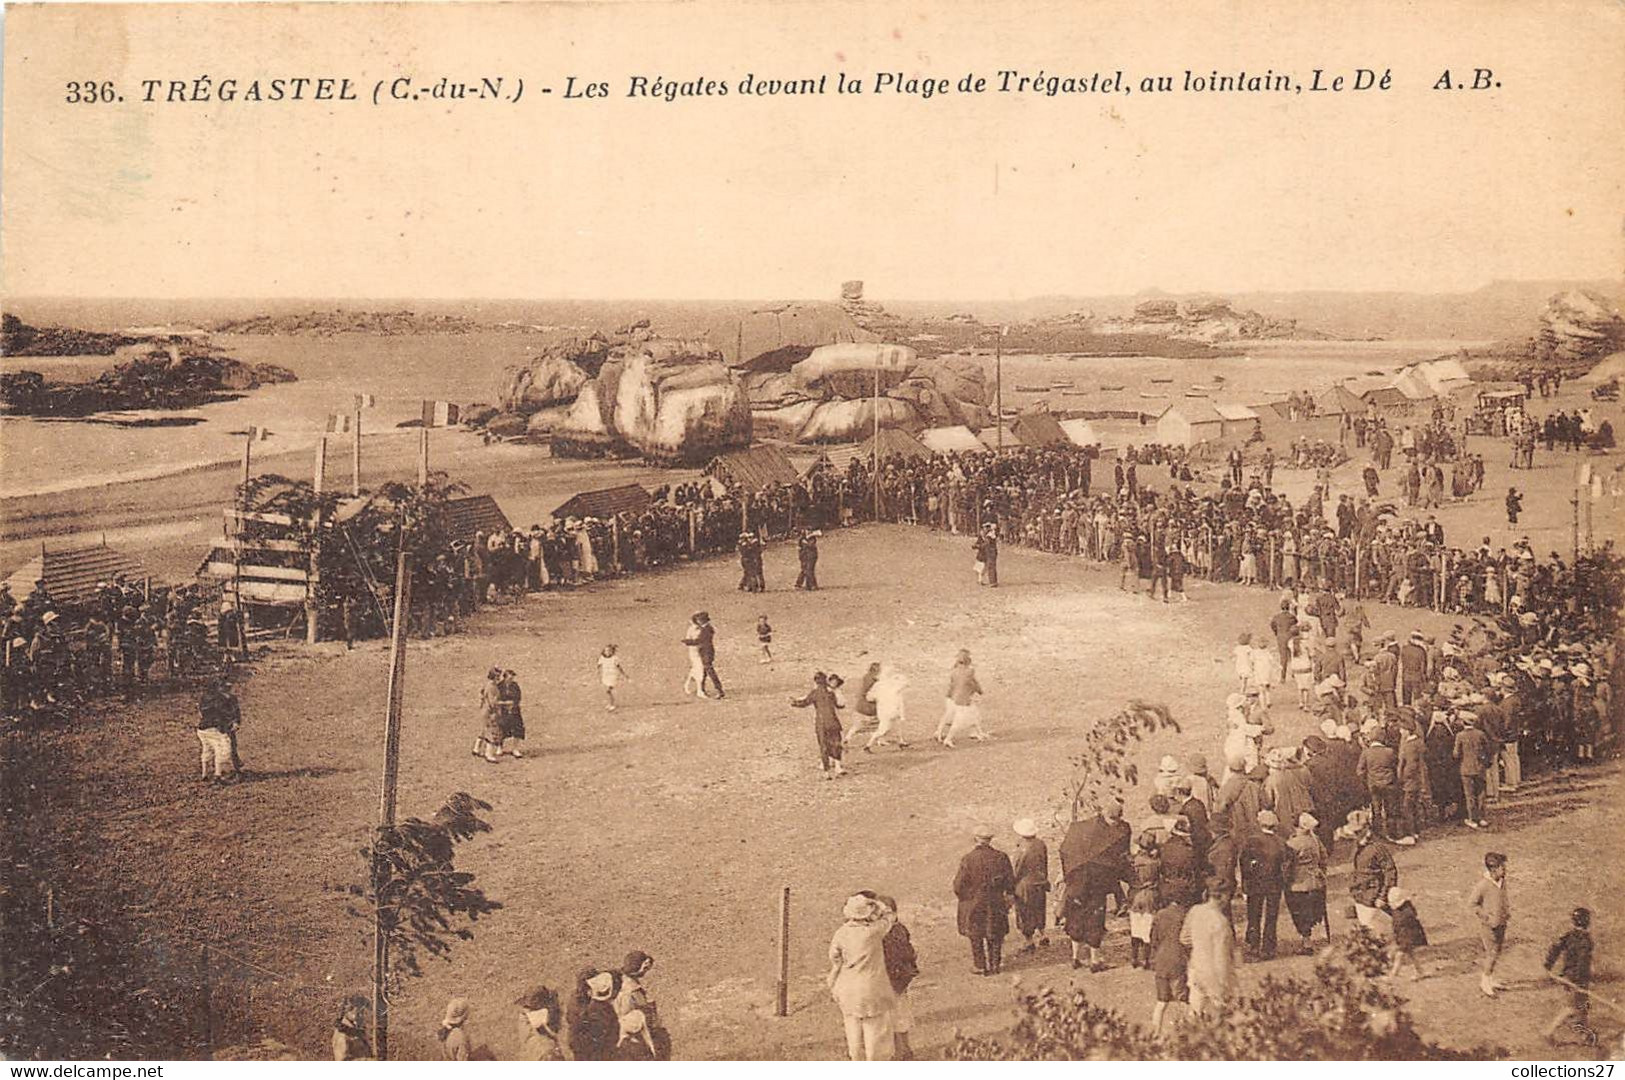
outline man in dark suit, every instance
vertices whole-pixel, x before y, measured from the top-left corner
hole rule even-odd
[[[795,589],[818,590],[816,571],[818,559],[817,538],[819,534],[816,530],[803,531],[798,544],[798,556],[800,571],[795,583]]]
[[[1290,855],[1287,846],[1277,833],[1278,819],[1274,811],[1260,810],[1257,816],[1259,829],[1245,840],[1241,848],[1239,861],[1242,887],[1246,895],[1247,921],[1245,943],[1249,953],[1264,959],[1274,959],[1277,946],[1277,926],[1285,883],[1285,867]]]
[[[1009,856],[991,845],[993,830],[980,825],[974,834],[976,847],[962,858],[952,885],[957,901],[957,924],[959,933],[970,939],[973,967],[977,975],[998,974],[1001,963],[1002,943],[1009,930],[1008,908],[1014,892],[1014,872]]]
[[[698,634],[697,647],[703,667],[699,693],[703,696],[707,694],[705,688],[708,681],[715,686],[717,700],[726,696],[715,667],[716,652],[715,641],[715,629],[707,613],[701,612],[695,617],[698,624]]]

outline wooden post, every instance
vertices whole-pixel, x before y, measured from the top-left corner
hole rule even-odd
[[[391,664],[388,683],[383,767],[380,794],[379,831],[395,825],[402,699],[405,669],[405,649],[411,586],[411,560],[403,523],[397,565],[394,614],[391,630]],[[382,908],[375,910],[373,992],[373,1046],[377,1060],[388,1060],[388,1002],[384,990],[388,959],[388,941],[384,929]],[[375,902],[384,871],[376,858],[372,869]]]
[[[54,894],[54,888],[50,886],[46,886],[45,904],[46,924],[48,930],[55,930]]]
[[[877,350],[874,374],[874,387],[872,437],[872,471],[874,491],[874,519],[877,524],[881,521],[880,461],[879,453],[880,411],[879,407],[880,395],[880,364],[879,355]]]
[[[353,471],[352,494],[359,497],[361,493],[362,417],[362,399],[358,394],[355,399],[353,447]]]
[[[429,474],[429,429],[427,425],[421,429],[420,434],[418,473],[418,485],[420,489],[427,487]]]
[[[620,531],[618,515],[611,518],[612,544],[612,555],[613,565],[616,572],[621,572],[622,565]]]
[[[1593,506],[1592,489],[1588,486],[1586,490],[1585,509],[1585,550],[1590,553],[1594,548],[1593,525]]]
[[[779,932],[778,975],[776,985],[775,1017],[786,1017],[788,1013],[789,938],[790,924],[790,886],[784,886],[781,891],[779,907]]]
[[[1573,509],[1572,528],[1572,539],[1573,557],[1577,562],[1580,552],[1580,524],[1580,503],[1578,485],[1570,501]]]
[[[1001,325],[996,333],[995,346],[996,398],[996,450],[1002,452],[1003,446],[1003,427],[1004,415],[1002,405],[1002,343],[1003,329]]]
[[[209,947],[205,943],[200,949],[201,995],[200,1007],[204,1056],[211,1061],[214,1056],[212,993],[209,954]]]
[[[318,499],[318,508],[312,517],[312,537],[310,545],[308,578],[306,586],[306,644],[316,644],[319,639],[319,608],[320,560],[322,517],[319,501],[324,489],[326,454],[326,434],[319,436],[316,451],[313,484],[313,491]]]
[[[1362,546],[1356,542],[1355,549],[1354,572],[1354,594],[1357,599],[1361,597],[1363,550]]]
[[[697,545],[697,515],[695,507],[691,504],[688,509],[688,544],[689,554],[691,558],[695,557]]]
[[[245,440],[242,463],[242,472],[241,483],[245,485],[251,480],[252,443],[257,429],[251,426]]]

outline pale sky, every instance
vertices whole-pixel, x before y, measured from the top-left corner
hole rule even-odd
[[[689,4],[9,8],[4,69],[3,276],[5,295],[601,298],[831,297],[842,278],[864,278],[873,297],[995,300],[1049,294],[1327,289],[1461,291],[1495,279],[1619,278],[1625,263],[1625,5],[1591,2],[1083,4],[1067,3],[694,3]],[[870,92],[880,71],[957,80],[1009,68],[1070,74],[1125,71],[1130,95],[952,94],[633,100],[628,78],[858,77]],[[379,78],[525,78],[521,103],[138,103],[140,80],[194,77],[350,76],[367,99]],[[1393,90],[1333,94],[1143,94],[1142,76],[1237,72],[1348,73],[1358,66],[1393,70]],[[115,80],[124,104],[66,104],[65,82],[87,76]],[[1441,71],[1469,77],[1473,66],[1492,68],[1500,90],[1433,91]],[[563,101],[568,76],[610,84],[607,101]]]

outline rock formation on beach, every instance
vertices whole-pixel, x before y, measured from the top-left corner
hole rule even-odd
[[[177,342],[143,342],[119,347],[114,353],[116,365],[89,382],[63,382],[48,380],[38,372],[25,370],[0,375],[0,411],[16,415],[62,417],[82,417],[105,411],[188,409],[217,400],[233,392],[250,391],[264,384],[297,381],[290,370],[271,364],[251,366],[221,354],[206,345],[191,341]]]
[[[874,343],[822,345],[784,372],[747,373],[745,380],[758,432],[798,442],[846,442],[865,438],[873,429],[875,414],[875,379],[880,374],[880,425],[913,429],[958,424],[979,428],[990,424],[985,373],[980,362],[965,358],[936,358],[921,360],[912,347]]]
[[[137,344],[144,339],[128,335],[57,327],[37,327],[24,323],[16,315],[6,314],[0,318],[0,356],[35,356],[39,357],[111,355],[119,348]]]
[[[499,412],[483,424],[493,434],[551,435],[555,452],[573,456],[638,455],[657,461],[698,462],[726,449],[749,445],[752,436],[751,409],[739,376],[724,364],[721,352],[708,342],[656,337],[645,320],[606,335],[599,332],[550,345],[528,362],[506,369],[499,392]]]

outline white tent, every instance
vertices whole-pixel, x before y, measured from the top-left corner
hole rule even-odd
[[[929,429],[921,432],[918,437],[933,453],[978,452],[986,449],[969,428],[962,425],[956,425]]]
[[[1190,447],[1199,443],[1218,439],[1223,436],[1225,421],[1212,404],[1204,400],[1191,400],[1173,403],[1159,415],[1156,425],[1156,441],[1165,445]]]

